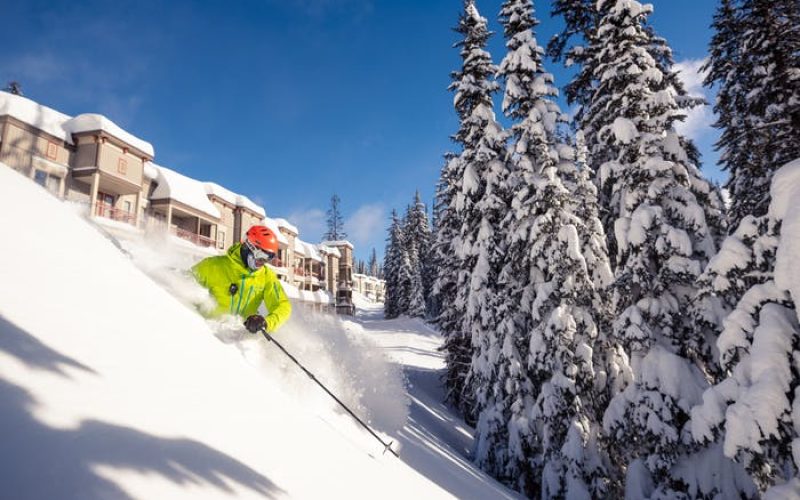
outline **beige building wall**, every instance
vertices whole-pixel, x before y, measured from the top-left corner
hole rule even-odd
[[[41,183],[56,196],[63,197],[66,190],[66,181],[70,159],[72,153],[68,145],[61,140],[10,117],[6,116],[0,119],[0,160],[12,168]]]
[[[99,145],[96,137],[83,135],[85,136],[74,137],[76,145],[76,150],[74,155],[72,164],[73,168],[96,167],[98,162],[98,155]]]
[[[220,223],[217,228],[216,235],[217,248],[224,251],[236,242],[234,234],[235,221],[236,217],[236,207],[222,199],[213,195],[208,196],[214,206],[218,209],[221,215]]]
[[[26,172],[32,165],[32,156],[37,156],[64,166],[69,166],[71,153],[63,141],[6,116],[0,119],[3,126],[1,139],[2,143],[2,152],[0,152],[0,160],[13,168]]]
[[[237,207],[238,223],[234,233],[235,243],[243,240],[246,233],[252,225],[259,225],[263,223],[264,219],[260,215],[245,208]]]
[[[294,250],[297,235],[282,226],[278,230],[285,236],[288,241],[288,245],[285,251],[286,259],[285,257],[284,267],[288,270],[287,281],[293,284],[296,282],[295,271],[295,262],[296,258]]]
[[[143,165],[144,159],[135,155],[127,148],[118,145],[103,137],[101,137],[98,165],[101,171],[115,177],[141,187],[143,183]]]

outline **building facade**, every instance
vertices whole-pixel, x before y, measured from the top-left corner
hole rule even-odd
[[[259,224],[268,225],[279,237],[279,254],[270,266],[284,283],[289,296],[320,310],[334,309],[336,298],[343,297],[351,304],[353,261],[350,242],[330,242],[325,245],[313,245],[301,240],[297,228],[284,219],[267,219],[264,209],[249,199],[214,183],[197,181],[169,168],[154,164],[155,153],[151,144],[124,130],[103,115],[85,114],[71,117],[21,96],[0,91],[0,162],[28,177],[58,197],[86,205],[89,216],[115,230],[118,235],[160,231],[192,244],[191,248],[205,249],[203,255],[225,251],[230,245],[242,241],[249,227]]]

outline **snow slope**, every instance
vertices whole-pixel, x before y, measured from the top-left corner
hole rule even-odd
[[[0,498],[28,499],[155,498],[514,498],[512,494],[474,468],[462,455],[472,445],[469,431],[439,402],[437,336],[419,323],[397,324],[376,320],[374,310],[351,322],[303,313],[300,309],[276,337],[385,437],[404,444],[401,460],[381,454],[382,448],[303,375],[275,348],[232,324],[206,322],[189,305],[203,303],[203,294],[177,270],[187,264],[174,262],[163,242],[126,245],[127,255],[77,213],[22,176],[0,164],[0,224],[5,231],[0,256]],[[402,369],[411,385],[410,394],[405,394]]]

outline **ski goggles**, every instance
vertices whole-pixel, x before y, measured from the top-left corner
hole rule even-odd
[[[256,265],[260,267],[270,262],[275,258],[276,254],[259,248],[250,242],[245,240],[245,244],[252,254],[254,259],[255,259]]]

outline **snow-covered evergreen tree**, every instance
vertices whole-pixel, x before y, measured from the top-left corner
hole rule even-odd
[[[548,44],[547,49],[548,55],[557,61],[563,59],[567,67],[577,67],[572,80],[564,88],[568,104],[577,106],[575,118],[579,128],[583,122],[584,111],[590,102],[595,85],[592,62],[594,58],[593,50],[601,49],[601,44],[595,43],[596,31],[601,15],[597,0],[553,0],[551,12],[552,16],[561,16],[564,20],[564,27],[561,33],[554,35]]]
[[[410,315],[422,317],[427,316],[427,306],[429,302],[433,279],[432,275],[433,271],[431,263],[431,228],[428,220],[426,207],[417,190],[413,203],[409,208],[406,218],[407,227],[405,231],[407,239],[407,245],[414,247],[415,256],[413,262],[415,275],[414,280],[420,284],[422,301],[422,307],[414,306],[415,312]],[[416,289],[413,293],[417,293]]]
[[[796,0],[742,0],[723,2],[715,18],[716,35],[712,41],[707,85],[718,84],[720,98],[717,105],[719,119],[716,125],[723,130],[718,146],[722,152],[721,160],[730,177],[726,186],[731,194],[731,215],[734,228],[746,215],[763,216],[769,205],[769,189],[771,178],[776,169],[800,155],[800,31],[800,6]]]
[[[598,137],[602,130],[613,125],[615,113],[609,112],[614,103],[605,102],[600,107],[596,101],[601,82],[610,75],[599,69],[608,49],[608,41],[599,30],[600,22],[616,2],[606,0],[556,0],[553,5],[553,14],[562,16],[566,22],[563,31],[552,39],[548,47],[550,55],[557,59],[564,58],[568,66],[577,66],[574,78],[564,89],[569,103],[577,106],[575,126],[584,133],[587,146],[590,152],[590,167],[599,174],[601,165],[617,158],[618,152]],[[674,155],[673,160],[681,163],[690,180],[690,189],[702,208],[712,240],[718,243],[727,231],[727,221],[720,191],[704,178],[699,169],[700,160],[699,153],[692,141],[674,132],[667,142],[667,153]],[[639,48],[651,59],[651,63],[659,72],[659,82],[650,82],[664,92],[672,94],[674,119],[683,120],[691,108],[703,104],[703,100],[689,96],[674,66],[672,52],[665,39],[657,36],[644,19],[638,28],[647,39],[647,44]],[[601,214],[607,236],[612,267],[616,268],[617,251],[613,223],[618,217],[618,207],[610,200],[609,185],[601,186],[599,180],[595,179],[598,186],[600,203],[606,210]]]
[[[704,394],[703,403],[692,411],[691,427],[694,438],[704,443],[721,442],[725,455],[735,459],[749,470],[764,498],[793,498],[800,495],[800,458],[797,453],[800,436],[800,372],[797,361],[800,357],[800,324],[798,318],[797,300],[800,295],[800,278],[796,263],[800,243],[800,158],[780,169],[773,177],[768,213],[760,217],[748,216],[743,219],[736,232],[727,239],[714,263],[718,273],[718,281],[725,282],[730,276],[730,288],[748,288],[730,314],[725,318],[723,331],[718,340],[721,364],[728,376]]]
[[[614,311],[611,306],[610,289],[614,279],[609,260],[605,234],[601,220],[597,189],[592,180],[594,176],[588,161],[588,152],[582,132],[576,134],[575,147],[575,165],[577,169],[571,199],[573,203],[572,211],[582,224],[578,225],[578,229],[582,253],[588,267],[589,278],[593,288],[591,294],[582,296],[583,301],[581,305],[590,309],[598,326],[598,335],[594,346],[595,380],[596,389],[593,400],[593,411],[600,422],[611,398],[618,394],[630,383],[632,376],[628,356],[618,339],[613,335],[612,324]]]
[[[384,314],[387,319],[396,318],[402,313],[402,302],[403,304],[400,274],[403,260],[402,249],[403,237],[401,223],[395,210],[393,210],[392,215],[384,258],[385,299],[384,302]]]
[[[608,159],[599,166],[598,179],[607,196],[609,215],[608,226],[613,228],[617,264],[612,298],[617,312],[612,335],[629,350],[634,380],[623,392],[614,397],[604,417],[604,427],[612,444],[629,465],[629,481],[652,481],[659,492],[674,487],[670,471],[680,454],[688,452],[680,436],[692,405],[698,402],[706,381],[703,372],[686,357],[694,332],[685,314],[696,291],[694,283],[715,250],[714,235],[707,222],[705,208],[697,195],[697,175],[682,139],[674,130],[675,121],[680,119],[684,104],[670,74],[664,72],[663,52],[652,47],[661,43],[644,24],[653,7],[634,0],[606,0],[598,4],[604,10],[595,39],[605,41],[601,50],[595,51],[594,74],[597,85],[586,113],[586,127],[596,133],[596,146]],[[633,477],[646,470],[647,478]]]
[[[457,180],[463,176],[464,168],[459,155],[447,154],[437,187],[435,213],[436,229],[432,252],[434,268],[436,272],[432,295],[432,300],[435,313],[434,320],[444,338],[443,351],[446,370],[444,382],[447,393],[445,399],[459,408],[465,400],[462,394],[471,360],[471,350],[470,341],[460,327],[463,316],[463,305],[456,302],[458,274],[461,268],[461,260],[455,252],[454,244],[461,228],[461,216],[456,202]],[[383,272],[388,276],[388,261]]]
[[[438,254],[448,250],[454,252],[455,258],[448,258],[446,263],[456,264],[455,268],[443,267],[438,268],[438,294],[449,287],[453,293],[451,304],[442,303],[439,324],[445,339],[443,348],[447,365],[446,385],[448,400],[457,406],[470,422],[474,417],[473,391],[468,385],[474,338],[494,326],[490,302],[494,283],[492,274],[500,256],[496,248],[496,229],[502,209],[502,195],[499,190],[505,172],[503,135],[492,109],[492,94],[498,87],[492,78],[495,68],[485,47],[490,36],[486,19],[479,14],[473,0],[466,0],[456,31],[465,38],[457,43],[463,63],[461,70],[453,73],[450,89],[455,92],[454,104],[460,119],[460,127],[453,139],[463,147],[461,153],[449,162],[447,172],[443,172],[441,193],[448,204],[440,215],[443,226],[437,233]],[[446,236],[453,238],[449,244],[442,239]]]
[[[504,111],[514,123],[511,128],[513,172],[509,184],[515,193],[506,222],[506,256],[499,280],[505,288],[496,306],[500,320],[496,331],[478,338],[473,364],[480,416],[476,432],[476,461],[501,480],[532,497],[555,498],[604,497],[608,492],[606,479],[609,475],[598,449],[599,421],[594,407],[596,375],[592,347],[599,333],[592,309],[599,302],[583,251],[585,246],[594,252],[595,265],[605,253],[602,235],[589,243],[590,228],[574,214],[577,203],[569,189],[578,178],[573,150],[559,141],[558,125],[565,120],[553,98],[557,95],[552,76],[542,67],[543,51],[536,41],[534,31],[537,25],[532,0],[507,0],[500,11],[509,50],[497,73],[505,82]],[[605,261],[606,286],[611,273]]]
[[[403,231],[404,237],[403,245],[404,251],[407,255],[407,272],[410,277],[408,288],[407,309],[405,313],[412,317],[425,317],[427,313],[423,278],[430,244],[430,229],[427,223],[427,217],[424,206],[421,202],[417,193],[415,197],[415,203],[408,206],[405,218]]]

